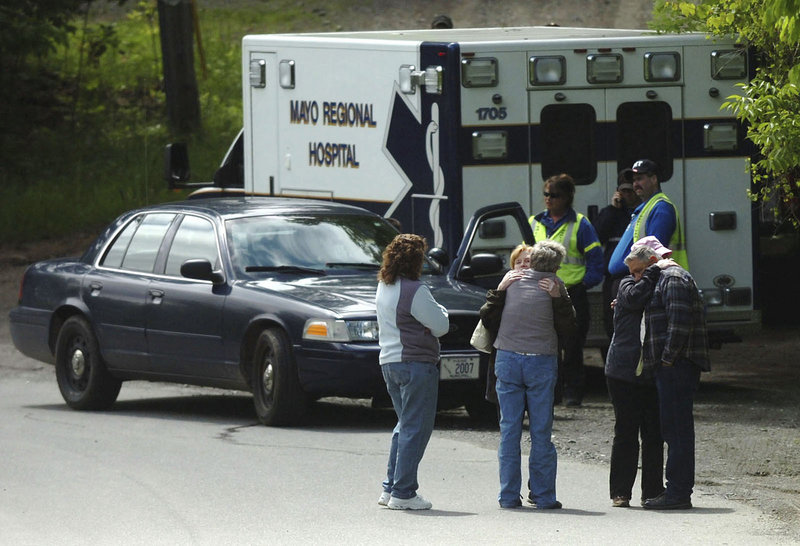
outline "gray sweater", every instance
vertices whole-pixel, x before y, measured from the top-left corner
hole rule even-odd
[[[548,355],[557,354],[558,342],[553,317],[553,306],[550,295],[538,286],[539,279],[550,278],[559,283],[555,273],[550,273],[528,270],[522,278],[508,286],[499,330],[494,346],[498,349],[520,353],[546,354]]]

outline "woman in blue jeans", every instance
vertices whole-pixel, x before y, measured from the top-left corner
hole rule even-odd
[[[428,288],[419,279],[422,269],[426,244],[421,236],[410,234],[401,234],[396,236],[384,251],[376,297],[380,352],[379,359],[383,375],[398,421],[392,433],[386,480],[382,482],[383,491],[377,503],[392,509],[422,510],[431,508],[432,504],[418,494],[417,470],[432,432],[437,404],[439,375],[439,338],[450,330],[447,310],[435,301]]]
[[[500,411],[500,443],[498,451],[500,484],[499,503],[502,508],[515,508],[521,506],[521,441],[523,417],[527,406],[530,427],[531,449],[528,463],[530,488],[529,501],[538,509],[556,509],[562,506],[556,497],[556,480],[557,458],[555,447],[551,441],[554,393],[558,372],[558,335],[567,335],[576,328],[574,311],[563,283],[555,274],[566,254],[564,247],[555,241],[544,240],[534,245],[530,252],[530,269],[509,272],[497,288],[506,292],[502,316],[495,344],[497,351],[495,370],[497,377],[496,389]],[[568,320],[558,320],[566,315]]]

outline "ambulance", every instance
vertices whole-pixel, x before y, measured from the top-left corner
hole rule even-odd
[[[244,36],[242,44],[243,126],[211,183],[195,192],[196,196],[235,193],[316,198],[358,205],[400,222],[402,230],[426,236],[437,260],[455,277],[489,288],[502,274],[494,257],[506,268],[510,251],[520,241],[533,241],[526,216],[543,210],[543,181],[553,174],[568,173],[577,181],[574,209],[592,219],[611,201],[619,172],[645,157],[659,164],[662,190],[678,208],[687,245],[690,270],[704,294],[713,344],[735,339],[736,329],[760,323],[754,279],[758,217],[747,194],[751,181],[746,164],[753,153],[741,125],[722,105],[752,73],[751,52],[730,40],[715,40],[701,34],[665,35],[643,30],[548,27],[514,28],[445,29]],[[185,150],[176,145],[167,148],[167,177],[174,186],[186,186]],[[598,308],[592,332],[602,337]],[[600,306],[599,288],[592,295],[595,307]]]

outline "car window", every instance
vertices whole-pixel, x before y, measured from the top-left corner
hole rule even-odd
[[[172,241],[166,264],[165,275],[180,276],[180,267],[187,259],[207,259],[215,269],[219,269],[219,262],[215,232],[212,224],[208,220],[194,216],[185,216],[182,220]]]
[[[163,237],[176,214],[166,213],[153,213],[145,216],[134,233],[123,257],[121,267],[130,270],[146,272],[152,272]]]
[[[576,185],[590,185],[597,177],[597,147],[595,141],[596,113],[592,105],[580,103],[550,105],[544,108],[541,113],[542,181],[558,173],[568,172],[573,176]]]
[[[129,244],[140,223],[143,218],[143,214],[133,219],[122,231],[107,251],[105,255],[100,261],[100,265],[112,268],[120,268]]]
[[[317,215],[311,216],[270,216],[252,217],[230,220],[226,223],[232,260],[238,276],[249,276],[245,268],[290,266],[319,269],[348,268],[376,268],[380,266],[383,250],[396,234],[395,230],[380,218],[366,215]]]

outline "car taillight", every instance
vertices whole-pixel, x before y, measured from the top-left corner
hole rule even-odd
[[[23,295],[23,290],[25,279],[27,275],[27,268],[26,270],[23,274],[19,283],[18,300],[18,305],[22,305]]]

